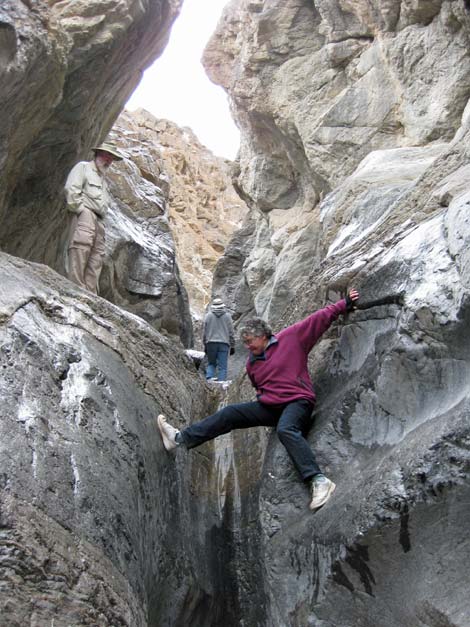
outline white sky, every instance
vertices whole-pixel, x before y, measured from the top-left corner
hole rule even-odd
[[[215,28],[223,8],[230,0],[184,0],[183,8],[172,29],[170,40],[162,55],[145,73],[143,79],[126,105],[131,111],[142,107],[157,117],[169,119],[181,126],[189,126],[195,133],[200,141],[217,155],[231,159],[235,158],[239,144],[239,132],[230,115],[227,97],[224,91],[209,80],[200,62],[203,50]]]

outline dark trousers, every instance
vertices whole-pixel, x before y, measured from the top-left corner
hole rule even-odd
[[[304,435],[309,429],[311,425],[312,404],[303,398],[283,405],[266,405],[258,401],[229,405],[200,421],[181,431],[181,438],[184,445],[188,448],[193,448],[220,435],[228,433],[233,430],[259,426],[271,426],[276,427],[277,434],[304,481],[321,472],[313,453]]]

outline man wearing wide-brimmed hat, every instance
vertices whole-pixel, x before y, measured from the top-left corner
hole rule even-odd
[[[110,144],[105,143],[93,149],[95,155],[93,160],[80,162],[75,165],[68,176],[65,186],[65,190],[68,210],[73,214],[70,226],[68,245],[68,260],[67,275],[69,279],[92,292],[97,294],[100,274],[103,266],[105,250],[105,230],[103,220],[111,203],[105,176],[107,170],[114,161],[119,161],[124,158],[115,147]]]

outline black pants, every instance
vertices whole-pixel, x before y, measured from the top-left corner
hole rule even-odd
[[[228,433],[233,430],[259,426],[275,426],[279,439],[286,449],[303,480],[307,480],[321,472],[313,453],[304,435],[310,427],[311,423],[312,404],[303,398],[283,405],[266,405],[258,401],[230,405],[183,430],[181,434],[182,443],[188,448],[193,448],[220,435]]]

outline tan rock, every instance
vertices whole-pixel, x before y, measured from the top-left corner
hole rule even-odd
[[[176,247],[176,254],[183,281],[188,292],[192,311],[197,318],[201,316],[210,298],[212,283],[212,274],[218,259],[224,251],[233,232],[239,228],[248,209],[235,191],[231,183],[230,162],[215,156],[201,144],[189,128],[180,128],[170,121],[157,119],[143,109],[131,114],[127,112],[119,119],[117,128],[122,127],[124,134],[132,133],[151,148],[161,171],[168,177],[169,194],[168,201],[168,216]],[[144,177],[148,176],[145,171],[153,170],[142,162],[142,157],[135,153],[132,158],[141,170]]]

